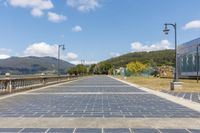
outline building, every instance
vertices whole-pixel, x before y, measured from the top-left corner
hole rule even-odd
[[[200,53],[199,54],[200,48],[200,38],[197,38],[197,39],[190,41],[178,46],[178,68],[179,76],[182,77],[197,77],[200,73],[200,63],[199,59]]]

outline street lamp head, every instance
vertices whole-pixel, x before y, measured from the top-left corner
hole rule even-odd
[[[62,50],[65,50],[65,45],[63,45]]]
[[[167,36],[169,32],[170,31],[167,26],[167,24],[165,24],[165,27],[163,31]]]

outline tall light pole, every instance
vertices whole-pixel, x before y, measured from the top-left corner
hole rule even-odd
[[[60,48],[62,48],[62,50],[65,50],[65,45],[58,45],[58,62],[57,73],[59,77],[60,75]]]
[[[85,60],[82,59],[81,62],[82,66],[83,65],[85,64]]]
[[[199,62],[200,64],[199,59],[199,50],[200,44],[197,45],[197,51],[196,60],[196,64],[197,78],[197,83],[199,83]]]
[[[178,75],[178,60],[177,53],[178,55],[177,44],[177,27],[176,23],[172,24],[173,23],[165,23],[165,25],[164,23],[165,27],[163,31],[167,36],[170,30],[169,28],[168,30],[168,26],[172,26],[174,28],[175,36],[175,55],[176,61],[175,65],[174,80],[173,82],[178,82],[178,78],[179,80]]]
[[[170,30],[169,31],[168,26],[172,26],[174,28],[175,38],[175,56],[176,60],[175,65],[174,78],[172,83],[171,81],[171,84],[170,89],[173,90],[178,89],[182,89],[182,84],[183,83],[179,82],[178,71],[178,56],[177,41],[177,27],[176,23],[172,24],[173,23],[165,23],[165,25],[164,23],[165,27],[163,31],[166,35],[168,34]]]

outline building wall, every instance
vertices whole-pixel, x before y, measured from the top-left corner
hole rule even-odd
[[[199,54],[197,54],[197,46],[200,44],[200,38],[196,39],[191,41],[178,46],[178,66],[179,76],[197,76],[197,67],[200,66],[200,61],[197,60],[197,55],[199,56],[200,54],[200,46],[199,49]],[[198,69],[199,71],[200,69],[200,68]]]

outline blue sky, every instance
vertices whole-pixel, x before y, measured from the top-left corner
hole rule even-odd
[[[12,56],[52,56],[56,57],[57,53],[56,48],[58,44],[65,44],[66,50],[62,52],[62,59],[69,61],[76,64],[83,60],[87,63],[93,63],[126,53],[137,51],[148,51],[172,48],[174,47],[174,38],[173,29],[168,36],[164,35],[162,31],[164,27],[163,25],[166,21],[172,23],[176,22],[178,26],[178,43],[180,44],[199,37],[200,33],[200,0],[169,0],[165,1],[157,0],[0,0],[0,15],[1,19],[0,24],[0,58],[6,58]]]

